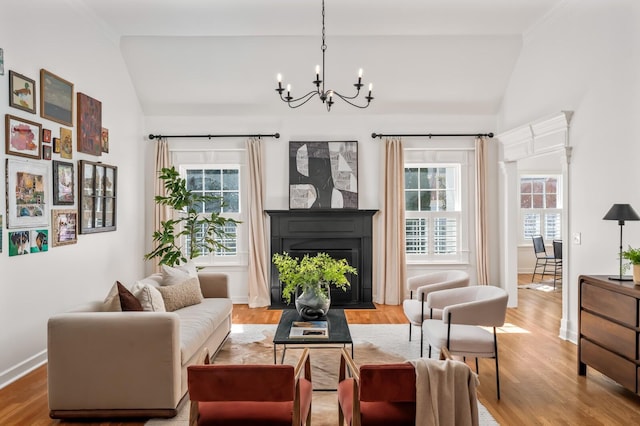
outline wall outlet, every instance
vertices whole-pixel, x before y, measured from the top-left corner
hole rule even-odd
[[[581,243],[581,233],[579,232],[576,232],[575,234],[574,232],[572,238],[574,246],[575,245],[580,245]]]

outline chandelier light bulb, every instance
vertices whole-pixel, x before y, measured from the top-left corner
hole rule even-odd
[[[363,69],[361,67],[358,72],[358,77],[361,78],[362,78],[363,73]]]

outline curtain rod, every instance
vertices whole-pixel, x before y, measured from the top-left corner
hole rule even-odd
[[[227,134],[205,135],[159,135],[149,134],[149,140],[164,138],[209,138],[207,139],[215,138],[219,138],[226,137],[224,138],[239,137],[256,137],[260,138],[265,137],[272,137],[277,139],[281,136],[277,133],[272,134]]]
[[[466,136],[475,137],[486,137],[493,138],[494,133],[490,133],[464,134],[430,134],[432,133],[426,134],[392,134],[372,133],[372,138],[380,137],[378,138],[387,137],[427,137],[430,139],[433,137],[462,137]]]

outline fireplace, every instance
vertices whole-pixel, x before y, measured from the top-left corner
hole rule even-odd
[[[331,287],[331,306],[345,308],[373,308],[372,299],[372,217],[378,210],[271,210],[267,212],[271,219],[271,254],[286,252],[295,257],[324,252],[335,258],[344,258],[359,271],[357,275],[349,275],[350,287],[345,291]],[[277,269],[272,263],[270,277],[271,307],[285,307]]]

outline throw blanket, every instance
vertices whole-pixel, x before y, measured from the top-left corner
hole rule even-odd
[[[479,426],[476,388],[479,383],[477,376],[465,363],[452,360],[441,361],[424,358],[408,361],[414,366],[416,373],[416,426]]]

